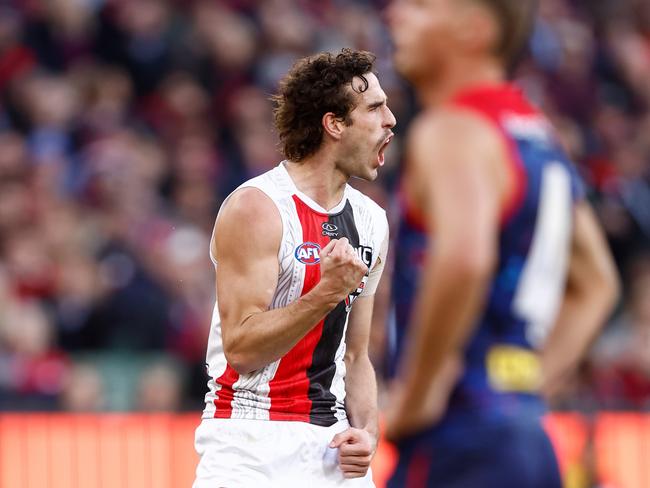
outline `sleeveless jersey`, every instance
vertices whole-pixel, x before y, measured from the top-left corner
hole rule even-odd
[[[465,370],[451,396],[447,416],[439,425],[443,425],[456,412],[470,412],[488,416],[515,410],[514,405],[534,405],[534,410],[543,410],[543,405],[537,394],[540,378],[540,363],[535,351],[543,342],[556,317],[564,291],[572,231],[572,210],[575,202],[583,197],[582,185],[573,167],[560,147],[547,120],[527,102],[518,88],[508,84],[487,87],[478,87],[461,92],[452,100],[452,105],[469,110],[483,117],[500,132],[509,150],[511,168],[517,179],[515,197],[502,216],[497,266],[485,305],[464,351]],[[412,305],[427,243],[424,221],[415,209],[405,204],[399,230],[393,281],[393,297],[395,305],[397,352],[401,349],[407,325],[411,318]]]
[[[344,384],[345,370],[344,357],[346,345],[344,341],[349,313],[355,298],[364,294],[365,277],[357,290],[340,303],[283,357],[265,367],[245,375],[240,375],[227,363],[223,349],[218,304],[215,304],[207,351],[207,366],[210,379],[203,418],[224,418],[301,421],[323,426],[330,426],[347,417],[344,407],[345,389]],[[279,270],[278,282],[269,309],[285,307],[310,291],[320,280],[319,251],[332,239],[346,237],[371,270],[377,261],[382,243],[389,230],[384,210],[366,196],[347,185],[341,203],[328,212],[296,188],[287,171],[282,163],[270,171],[248,181],[238,188],[253,187],[263,191],[278,209],[282,222],[282,238],[278,256]]]

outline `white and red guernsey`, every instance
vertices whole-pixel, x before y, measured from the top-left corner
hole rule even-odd
[[[349,311],[356,296],[374,292],[370,286],[364,289],[365,278],[359,289],[336,307],[283,357],[265,367],[245,375],[240,375],[227,363],[223,350],[218,306],[215,302],[207,353],[207,367],[210,378],[203,418],[225,418],[291,421],[301,421],[323,426],[329,426],[346,418],[344,376],[345,336]],[[264,192],[276,205],[281,216],[283,228],[282,239],[278,256],[279,266],[278,283],[269,309],[285,307],[310,291],[320,280],[319,251],[333,238],[347,237],[362,259],[371,269],[375,266],[380,252],[385,253],[388,231],[385,211],[369,198],[347,185],[341,203],[328,212],[296,188],[282,162],[275,168],[246,182],[241,187],[254,187]]]

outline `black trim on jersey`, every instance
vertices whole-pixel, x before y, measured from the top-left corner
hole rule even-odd
[[[333,425],[336,421],[332,407],[336,402],[336,397],[330,390],[336,371],[335,356],[342,339],[347,318],[346,304],[344,300],[336,306],[324,319],[323,332],[321,338],[315,348],[312,359],[312,364],[307,371],[309,382],[308,396],[312,403],[310,415],[310,422],[317,425],[326,426]],[[344,208],[340,213],[329,216],[327,223],[337,227],[338,238],[346,237],[355,249],[359,246],[359,235],[354,219],[353,209],[348,199]]]

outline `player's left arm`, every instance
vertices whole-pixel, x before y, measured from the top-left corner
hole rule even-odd
[[[419,184],[420,192],[415,194],[426,218],[428,233],[428,245],[412,319],[408,348],[399,370],[392,404],[387,416],[387,437],[394,440],[432,424],[444,411],[450,393],[460,373],[462,352],[484,303],[497,258],[500,213],[503,202],[501,174],[496,171],[504,154],[503,143],[486,122],[472,114],[454,112],[426,117],[415,126],[409,146],[412,180]]]
[[[378,438],[377,399],[377,386],[375,372],[369,357],[368,349],[374,302],[374,295],[385,264],[388,245],[388,235],[386,234],[377,262],[371,271],[363,293],[355,300],[349,317],[346,335],[346,352],[345,357],[346,375],[345,379],[346,397],[345,404],[350,426],[347,430],[336,435],[332,440],[330,447],[339,449],[339,465],[346,478],[362,477],[366,474],[377,446]]]
[[[549,400],[564,392],[571,383],[571,377],[609,316],[619,297],[619,283],[615,264],[608,247],[607,242],[593,211],[587,201],[579,201],[574,210],[574,225],[566,288],[562,305],[553,328],[548,337],[541,352],[543,376],[542,392]]]
[[[339,465],[346,478],[365,477],[377,445],[378,437],[377,404],[377,389],[375,372],[368,355],[369,336],[374,300],[374,296],[361,297],[356,298],[349,318],[346,339],[346,352],[345,356],[346,374],[345,382],[346,388],[346,410],[351,427],[335,436],[329,447],[339,448]]]

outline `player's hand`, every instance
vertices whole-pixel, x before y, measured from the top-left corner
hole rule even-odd
[[[370,466],[376,447],[376,441],[370,433],[365,430],[351,427],[346,430],[334,436],[329,446],[331,448],[338,448],[339,466],[343,473],[345,478],[357,478],[365,476]]]
[[[406,437],[422,430],[434,424],[441,417],[440,408],[427,408],[421,405],[423,402],[414,410],[408,407],[404,389],[394,384],[390,389],[389,399],[391,397],[391,402],[385,414],[384,436],[387,441],[395,443]]]
[[[352,292],[357,289],[368,269],[349,242],[347,238],[344,237],[340,239],[333,239],[319,252],[321,278],[317,288],[330,300],[334,303],[338,303],[343,300]]]
[[[436,424],[445,413],[451,393],[463,371],[463,362],[459,355],[453,355],[447,358],[429,385],[422,385],[410,392],[403,386],[404,382],[397,380],[389,387],[390,391],[388,397],[392,400],[385,415],[385,438],[391,442],[396,442],[405,437],[419,432]]]
[[[558,372],[555,376],[553,376],[544,371],[542,378],[540,389],[540,393],[547,403],[552,406],[558,404],[574,395],[577,387],[577,379],[576,374],[572,372],[562,374]]]

